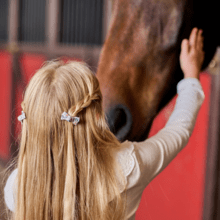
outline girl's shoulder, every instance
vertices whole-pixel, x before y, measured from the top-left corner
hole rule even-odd
[[[138,161],[136,155],[134,143],[129,141],[124,141],[119,148],[115,148],[113,151],[113,156],[120,167],[123,175],[123,179],[121,176],[121,172],[116,169],[116,175],[119,181],[119,187],[121,192],[122,192],[126,189],[127,190],[137,184],[140,178],[141,172],[140,174],[140,169]],[[126,184],[121,184],[124,183]]]
[[[133,152],[134,152],[134,147],[133,143],[129,141],[126,141],[121,144],[121,147],[115,149],[114,154],[114,156],[117,160],[122,168],[123,174],[126,176],[128,176],[132,171],[134,167],[135,163]]]
[[[10,175],[8,179],[4,188],[4,196],[5,202],[8,208],[12,211],[14,211],[14,204],[16,193],[15,183],[18,171],[18,169],[15,169]]]

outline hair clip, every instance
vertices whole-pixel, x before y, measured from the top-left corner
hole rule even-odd
[[[61,116],[61,120],[65,120],[69,122],[71,122],[75,125],[77,125],[79,123],[80,119],[79,117],[73,117],[68,114],[69,113],[63,112]]]
[[[22,113],[19,117],[18,115],[18,119],[22,124],[23,122],[23,120],[26,119],[25,113],[22,111]]]

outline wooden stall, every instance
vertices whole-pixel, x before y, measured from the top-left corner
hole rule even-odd
[[[100,52],[109,26],[111,14],[111,1],[105,0],[37,0],[3,0],[0,9],[0,23],[2,28],[0,32],[0,63],[1,67],[0,74],[1,78],[0,83],[0,142],[0,164],[5,165],[17,154],[18,146],[17,142],[20,126],[16,119],[21,110],[20,104],[23,92],[29,80],[36,70],[40,68],[44,61],[61,57],[65,60],[70,59],[84,60],[96,71]],[[220,102],[220,52],[219,49],[208,70],[201,74],[201,81],[206,97],[205,101],[200,111],[195,129],[188,145],[160,175],[146,188],[136,216],[136,220],[167,220],[182,220],[219,219],[219,212],[220,208],[218,187],[219,183],[219,176],[220,157],[218,149],[219,144],[220,122],[219,118]],[[176,96],[160,113],[155,120],[151,129],[150,136],[158,132],[165,124],[172,112],[175,102]]]

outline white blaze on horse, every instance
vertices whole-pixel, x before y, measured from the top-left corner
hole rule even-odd
[[[217,19],[217,3],[213,0],[208,2],[191,0],[113,0],[113,5],[112,18],[108,34],[101,53],[97,74],[104,100],[103,104],[109,122],[110,128],[121,142],[127,139],[134,141],[140,141],[146,139],[148,134],[153,120],[158,113],[172,98],[176,93],[176,85],[182,79],[183,74],[180,68],[179,59],[180,48],[181,42],[184,38],[188,38],[193,27],[203,28],[205,59],[203,68],[207,67],[215,52],[220,40],[219,32],[215,27],[215,23]]]

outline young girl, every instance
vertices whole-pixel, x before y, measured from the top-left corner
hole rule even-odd
[[[202,31],[194,28],[188,40],[183,40],[180,58],[180,62],[185,78],[179,82],[177,88],[178,96],[175,108],[165,127],[153,137],[139,143],[127,141],[121,144],[110,131],[107,126],[102,108],[102,97],[97,79],[85,64],[77,62],[70,62],[66,64],[56,61],[49,62],[34,75],[27,88],[22,105],[23,114],[18,118],[22,123],[22,129],[17,168],[12,173],[7,181],[5,188],[5,201],[8,207],[13,213],[12,219],[19,220],[74,220],[118,220],[125,219],[134,220],[135,216],[143,191],[150,181],[158,175],[171,161],[187,143],[192,132],[196,119],[197,114],[204,99],[204,94],[199,81],[199,73],[204,59]]]

